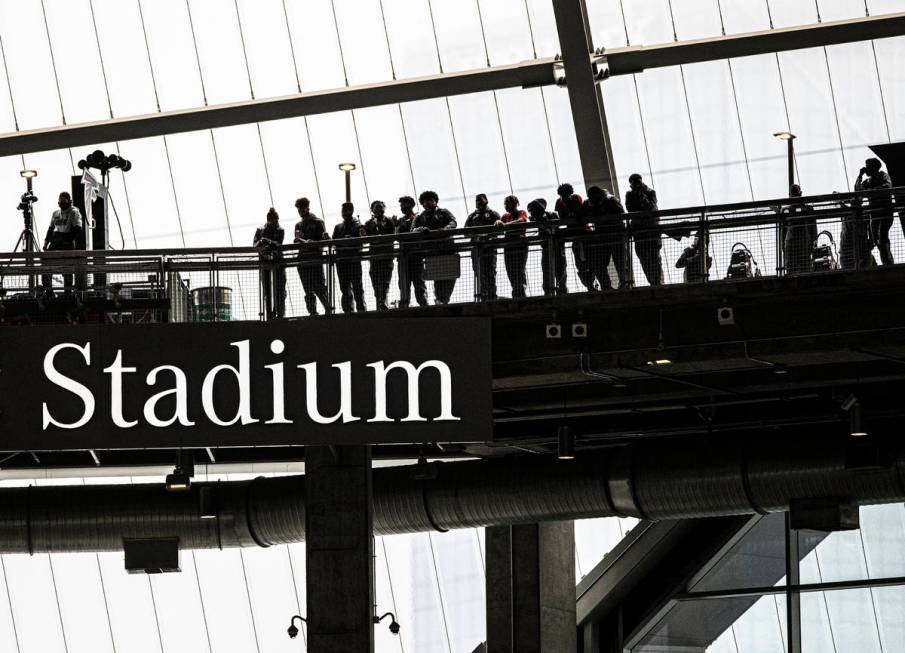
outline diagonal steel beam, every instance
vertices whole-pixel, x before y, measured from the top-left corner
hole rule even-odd
[[[552,57],[503,66],[284,96],[71,125],[0,134],[0,156],[6,156],[244,124],[509,88],[550,85],[558,82],[560,62]],[[610,75],[627,74],[653,68],[905,35],[905,12],[863,18],[651,46],[634,46],[609,50],[601,57],[592,57],[596,63],[606,63]]]

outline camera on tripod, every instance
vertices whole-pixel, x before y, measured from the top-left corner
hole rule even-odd
[[[33,203],[37,202],[39,200],[30,189],[21,196],[19,205],[17,206],[17,210],[21,211],[25,211],[29,209]]]

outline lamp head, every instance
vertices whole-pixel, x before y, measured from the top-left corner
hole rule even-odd
[[[299,629],[293,622],[287,630],[288,635],[291,639],[295,639],[298,635],[299,633]]]
[[[26,179],[32,179],[38,175],[37,171],[28,169],[20,171],[20,176]]]
[[[340,171],[349,172],[354,171],[356,168],[356,164],[352,163],[343,163],[339,164],[339,166]]]
[[[775,137],[781,140],[788,141],[793,140],[797,137],[789,131],[783,131],[781,132],[774,133],[774,137]]]

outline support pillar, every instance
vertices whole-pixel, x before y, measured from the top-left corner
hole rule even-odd
[[[616,196],[620,196],[602,96],[600,88],[595,78],[596,66],[591,62],[590,55],[594,50],[585,0],[553,0],[554,9],[573,121],[575,127],[581,164],[586,187],[596,185],[609,190]]]
[[[486,549],[487,653],[574,653],[577,649],[574,544],[574,521],[518,525],[507,527],[490,527],[486,529]]]
[[[338,446],[334,447],[307,447],[305,454],[307,605],[308,650],[320,653],[374,653],[374,623],[373,512],[371,469],[371,450],[369,446]]]

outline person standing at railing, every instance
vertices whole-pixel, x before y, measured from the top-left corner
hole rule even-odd
[[[421,193],[418,198],[423,210],[414,220],[412,231],[430,237],[431,232],[441,232],[456,229],[457,222],[453,214],[449,210],[438,207],[439,197],[435,191],[429,190]],[[442,256],[444,261],[449,260],[455,266],[454,270],[444,270],[442,276],[447,278],[438,278],[433,281],[435,300],[437,304],[449,304],[458,276],[458,255],[455,251],[451,238],[444,237],[436,243],[437,255]]]
[[[341,307],[344,314],[356,311],[362,312],[367,310],[364,298],[361,258],[361,243],[356,240],[352,243],[344,242],[350,239],[359,239],[366,235],[364,228],[354,214],[354,205],[350,202],[344,202],[341,209],[342,222],[335,226],[332,237],[335,242],[336,259],[335,264],[337,278],[341,294]]]
[[[561,223],[569,227],[570,232],[581,223],[583,214],[583,198],[575,192],[573,186],[568,183],[563,183],[557,189],[558,198],[555,204],[555,213],[559,216]],[[584,284],[588,276],[587,267],[587,259],[585,255],[583,243],[580,239],[572,242],[572,252],[578,278]]]
[[[296,223],[294,233],[294,243],[305,245],[300,249],[299,258],[298,273],[304,292],[305,303],[309,315],[317,315],[317,300],[320,299],[326,314],[331,314],[333,310],[328,296],[324,268],[324,262],[323,251],[320,243],[329,239],[324,221],[319,217],[310,211],[310,202],[308,198],[303,197],[296,200],[295,206],[301,219]]]
[[[259,249],[259,258],[262,263],[260,274],[263,288],[265,309],[267,319],[281,319],[284,315],[286,292],[286,279],[282,253],[280,248],[284,240],[284,231],[279,222],[279,215],[272,206],[268,211],[266,218],[266,224],[256,230],[253,240],[253,246]]]
[[[701,228],[697,232],[691,245],[685,249],[675,265],[676,268],[683,269],[683,279],[685,283],[695,283],[705,281],[709,278],[709,271],[712,267],[713,259],[709,252],[709,231],[705,228]]]
[[[586,234],[582,237],[586,259],[585,277],[582,281],[588,290],[608,290],[612,288],[609,267],[611,259],[617,275],[619,287],[625,287],[629,278],[626,271],[627,255],[625,248],[625,227],[624,218],[625,210],[619,200],[608,191],[597,186],[593,186],[588,189],[588,198],[583,205],[583,220]]]
[[[489,234],[483,234],[473,239],[472,264],[474,274],[477,284],[475,297],[477,301],[492,301],[497,299],[496,273],[497,269],[497,249],[491,244],[495,237]],[[464,227],[469,228],[494,226],[500,219],[500,214],[489,208],[486,194],[478,194],[475,198],[475,210],[467,217]]]
[[[520,201],[515,195],[505,197],[504,204],[505,212],[495,226],[505,227],[504,240],[504,261],[507,274],[512,290],[512,298],[517,299],[526,297],[527,286],[526,267],[529,249],[525,234],[525,227],[528,221],[528,214],[523,210],[519,209]]]
[[[894,220],[893,213],[893,199],[891,194],[879,194],[868,199],[870,212],[869,221],[871,235],[874,245],[878,248],[882,264],[887,265],[895,264],[891,248],[889,233]],[[868,158],[860,171],[855,184],[855,191],[875,191],[892,189],[892,183],[888,174],[882,170],[882,162],[876,158]],[[905,230],[905,221],[902,228]]]
[[[387,298],[393,271],[393,263],[394,241],[388,237],[396,233],[396,227],[395,220],[386,216],[385,211],[385,203],[380,200],[376,200],[371,203],[371,217],[364,226],[367,236],[387,236],[378,242],[372,242],[370,246],[369,273],[377,305],[377,310],[389,310]]]
[[[78,208],[72,205],[71,195],[64,191],[58,197],[58,209],[53,212],[51,221],[46,234],[43,246],[44,251],[51,251],[72,250],[76,249],[82,235],[83,227],[83,218]],[[52,299],[54,295],[52,288],[52,275],[44,274],[41,278],[45,296]],[[73,274],[63,274],[65,298],[71,295],[73,283]]]
[[[420,307],[428,304],[425,282],[423,278],[424,262],[423,255],[409,239],[405,238],[400,239],[398,267],[398,280],[400,292],[399,308],[408,308],[411,300],[411,291],[413,287],[416,301]],[[416,205],[414,198],[407,196],[403,196],[398,199],[402,215],[396,220],[396,234],[411,234],[417,215],[414,210]]]
[[[661,254],[662,243],[659,216],[655,215],[648,215],[641,217],[631,217],[631,224],[635,245],[635,252],[639,259],[648,282],[652,286],[662,285],[663,276]],[[625,209],[631,213],[651,213],[659,210],[656,191],[645,184],[640,174],[634,173],[629,178],[630,189],[626,194]]]
[[[547,202],[544,198],[538,198],[529,203],[527,207],[530,221],[538,224],[540,235],[542,239],[541,260],[543,279],[543,291],[546,296],[551,296],[555,294],[567,294],[567,272],[565,252],[565,245],[562,238],[557,232],[557,227],[560,221],[559,216],[554,212],[546,212]]]
[[[783,255],[787,274],[797,274],[813,270],[812,255],[817,238],[817,226],[813,207],[801,201],[802,191],[798,184],[794,184],[790,190],[790,197],[793,201],[787,206],[782,209],[782,213],[785,230],[783,246]]]

